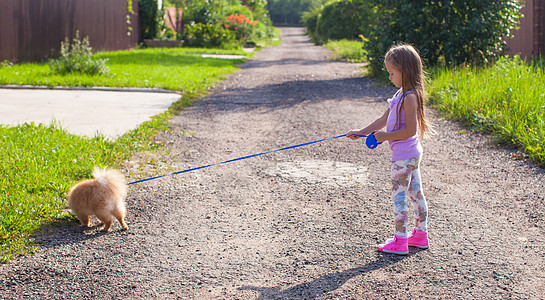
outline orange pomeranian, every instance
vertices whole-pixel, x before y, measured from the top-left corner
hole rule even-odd
[[[124,220],[126,212],[125,203],[128,188],[125,178],[119,171],[108,169],[95,168],[92,174],[94,178],[80,182],[70,189],[67,198],[69,207],[77,217],[83,226],[89,227],[89,217],[94,215],[105,225],[100,231],[109,232],[114,219],[118,220],[124,230],[129,229]]]

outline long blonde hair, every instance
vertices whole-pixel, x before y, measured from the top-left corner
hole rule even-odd
[[[423,138],[428,132],[432,132],[431,126],[425,116],[424,106],[426,98],[425,89],[425,75],[423,70],[423,66],[421,58],[415,48],[410,45],[404,44],[392,46],[386,54],[385,57],[384,62],[389,64],[400,72],[402,76],[402,94],[397,115],[396,126],[399,126],[399,118],[403,104],[404,98],[408,91],[412,91],[417,98],[417,117],[419,128],[419,138]]]

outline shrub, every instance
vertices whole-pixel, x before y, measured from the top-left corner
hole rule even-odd
[[[318,7],[302,13],[302,20],[307,32],[312,39],[313,37],[314,32],[315,33],[317,25],[318,19],[320,16],[323,7]]]
[[[79,31],[77,31],[71,45],[67,37],[64,42],[61,42],[60,54],[61,56],[57,59],[50,60],[49,65],[53,73],[64,75],[72,73],[80,73],[90,75],[101,75],[109,73],[109,68],[105,66],[107,59],[94,59],[92,53],[92,48],[89,43],[89,40],[87,36],[81,41],[79,37]]]
[[[259,22],[264,24],[265,26],[270,27],[272,24],[271,20],[269,16],[269,12],[267,10],[266,6],[269,2],[266,0],[245,0],[244,3],[248,6],[252,13],[253,18],[252,19],[256,20]],[[241,7],[245,7],[247,6],[243,6]]]
[[[371,1],[363,0],[343,0],[330,2],[323,6],[319,14],[313,31],[309,31],[314,41],[319,44],[325,43],[329,40],[352,39],[357,39],[359,34],[368,35],[372,24],[376,23],[377,18],[377,14],[375,6]],[[315,21],[309,18],[307,21]],[[306,18],[311,17],[307,15]]]
[[[240,46],[236,39],[235,33],[223,27],[219,24],[211,24],[196,23],[192,24],[186,24],[184,27],[184,44],[187,46],[199,47],[214,48],[221,48],[226,49],[235,48]]]
[[[518,0],[505,0],[491,1],[487,0],[427,1],[399,0],[373,0],[380,12],[379,20],[369,35],[370,42],[366,44],[372,75],[378,75],[382,73],[383,56],[391,45],[402,42],[411,44],[417,48],[427,64],[431,66],[437,65],[442,56],[447,65],[453,65],[470,64],[481,65],[492,61],[501,55],[506,46],[504,38],[510,35],[509,30],[515,27],[519,16],[520,6]]]
[[[242,14],[240,15],[234,15],[232,14],[227,17],[225,22],[224,27],[230,30],[235,34],[236,38],[241,44],[245,44],[251,41],[253,36],[254,27],[256,26],[258,22],[252,20],[248,17]]]
[[[152,39],[156,38],[159,31],[159,23],[162,18],[161,12],[158,8],[158,4],[157,0],[139,0],[139,15],[142,34],[144,39]]]
[[[241,1],[237,0],[220,0],[216,1],[202,0],[195,0],[185,3],[183,17],[184,29],[183,38],[185,41],[184,45],[208,47],[217,47],[228,48],[239,47],[246,44],[256,44],[261,40],[268,39],[274,35],[273,29],[265,8],[266,0],[244,0],[245,5],[240,5]]]

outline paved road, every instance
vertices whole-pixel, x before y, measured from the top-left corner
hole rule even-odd
[[[69,132],[78,135],[92,137],[99,133],[110,139],[115,139],[130,130],[136,128],[139,124],[168,109],[171,104],[179,99],[180,95],[176,93],[158,93],[139,91],[133,91],[63,90],[39,89],[20,89],[0,88],[0,124],[7,125],[15,125],[32,122],[50,125],[54,121]]]

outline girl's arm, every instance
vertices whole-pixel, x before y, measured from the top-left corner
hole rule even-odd
[[[366,127],[359,130],[349,131],[346,135],[349,139],[355,140],[360,138],[360,137],[356,135],[368,135],[372,133],[385,127],[387,123],[387,119],[389,114],[389,107],[384,114]]]
[[[378,142],[383,142],[387,140],[400,140],[408,138],[415,135],[417,131],[417,99],[415,94],[409,94],[405,96],[403,104],[403,108],[405,115],[405,121],[406,127],[396,131],[388,132],[384,132],[380,131],[375,133],[375,137]]]

